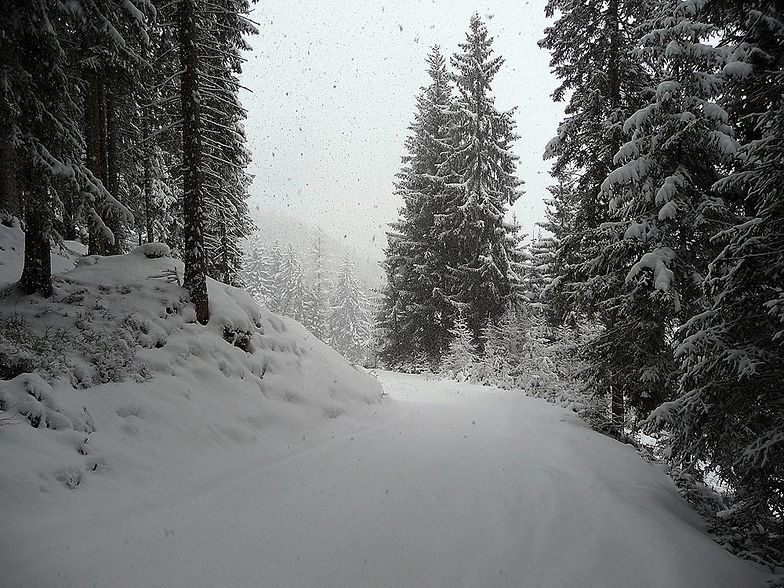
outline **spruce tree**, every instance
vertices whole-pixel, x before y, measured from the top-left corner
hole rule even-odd
[[[267,295],[265,279],[265,273],[268,261],[267,255],[263,244],[258,233],[253,233],[247,240],[245,244],[245,250],[240,277],[244,287],[251,296],[260,304],[266,304]]]
[[[623,122],[644,103],[649,91],[649,72],[632,53],[640,34],[638,25],[650,15],[650,3],[640,0],[549,0],[545,14],[558,17],[539,44],[551,52],[551,67],[561,83],[552,96],[557,101],[568,100],[565,118],[559,127],[557,136],[546,146],[545,157],[554,159],[552,173],[559,183],[551,190],[550,217],[546,226],[559,239],[553,262],[560,275],[545,293],[554,320],[563,321],[577,310],[595,316],[608,332],[613,331],[617,312],[603,302],[624,285],[622,280],[609,280],[593,261],[616,240],[615,231],[605,223],[610,222],[609,196],[600,189],[606,177],[615,168],[614,157],[624,140]],[[624,415],[623,379],[619,371],[607,369],[607,362],[621,366],[609,354],[597,355],[597,348],[592,345],[585,351],[596,363],[589,362],[603,378],[593,378],[590,383],[594,393],[611,397],[612,413],[619,424]],[[610,351],[605,345],[601,350]]]
[[[182,69],[180,87],[182,115],[183,195],[184,239],[183,259],[185,263],[184,284],[195,307],[197,322],[204,324],[209,320],[209,302],[206,282],[207,272],[207,263],[205,247],[205,232],[207,215],[204,185],[203,136],[203,126],[201,118],[202,102],[200,91],[201,76],[199,67],[201,59],[199,48],[197,0],[180,0],[179,13],[180,57]]]
[[[102,181],[96,177],[82,159],[86,144],[80,126],[83,110],[78,99],[86,84],[75,61],[84,57],[81,51],[95,29],[99,27],[115,40],[106,49],[116,58],[121,48],[127,53],[136,40],[145,38],[145,14],[130,4],[119,6],[94,0],[82,3],[76,12],[67,4],[25,0],[7,3],[0,28],[0,135],[0,151],[5,207],[23,214],[25,222],[25,263],[20,283],[26,293],[51,294],[50,240],[59,236],[55,233],[55,220],[66,236],[71,236],[71,214],[82,193],[88,201],[98,199],[117,204]],[[118,23],[132,21],[124,38]],[[93,214],[95,222],[106,228],[99,215]],[[58,216],[69,218],[65,224]]]
[[[329,313],[329,293],[331,289],[331,281],[326,250],[323,236],[320,230],[317,237],[313,240],[308,260],[309,275],[304,292],[305,319],[304,323],[308,330],[321,340],[326,340],[328,335],[327,320]]]
[[[784,376],[784,238],[784,166],[780,155],[784,152],[784,10],[774,2],[754,3],[714,2],[700,15],[723,28],[727,47],[726,62],[722,69],[724,107],[738,116],[738,136],[742,141],[733,172],[713,186],[725,201],[735,205],[736,218],[714,239],[725,246],[709,265],[705,282],[708,309],[687,321],[678,353],[683,371],[677,400],[658,411],[653,420],[670,431],[670,454],[676,468],[701,477],[709,470],[730,488],[729,506],[718,524],[733,548],[766,563],[779,563],[784,552],[782,514],[784,507],[784,403],[780,387]]]
[[[463,317],[459,316],[450,330],[451,338],[448,350],[441,364],[441,372],[445,373],[459,381],[469,380],[476,368],[477,352],[474,334]]]
[[[397,364],[425,354],[433,362],[439,361],[449,342],[453,308],[447,295],[450,290],[448,268],[452,262],[452,251],[440,238],[447,206],[445,194],[445,161],[448,153],[449,113],[452,101],[449,75],[439,47],[434,46],[427,58],[429,84],[422,88],[417,100],[417,109],[405,145],[407,153],[403,158],[403,166],[397,177],[396,193],[404,199],[399,220],[391,225],[384,263],[387,283],[377,321],[387,334],[379,355],[389,364]]]
[[[329,344],[349,361],[357,364],[365,360],[371,339],[369,309],[367,301],[354,274],[353,263],[347,254],[339,270],[336,283],[331,302],[331,309],[328,323],[330,332]]]
[[[265,293],[265,302],[267,307],[271,312],[278,313],[284,313],[285,301],[283,296],[284,286],[282,279],[283,259],[283,254],[280,247],[279,241],[276,239],[265,261],[262,277],[263,288]]]
[[[285,254],[283,256],[280,269],[281,305],[280,312],[289,316],[300,322],[304,322],[306,317],[304,304],[306,297],[301,265],[293,245],[289,244]]]
[[[591,264],[600,268],[599,276],[614,288],[601,303],[612,322],[591,349],[591,383],[598,387],[611,385],[620,389],[630,404],[644,413],[674,394],[676,368],[671,344],[676,326],[702,309],[701,281],[716,250],[711,239],[728,218],[727,208],[712,189],[723,167],[729,164],[737,148],[725,111],[714,101],[722,88],[717,75],[723,61],[723,51],[705,43],[719,32],[713,25],[700,21],[686,4],[665,1],[657,4],[658,14],[640,26],[643,34],[635,54],[655,72],[651,101],[628,118],[623,129],[631,135],[615,156],[619,166],[611,172],[602,186],[614,218],[616,237]]]
[[[244,37],[258,32],[248,18],[249,0],[211,0],[210,4],[201,8],[200,16],[204,23],[201,35],[203,80],[201,90],[204,98],[202,105],[203,133],[207,219],[205,230],[205,245],[208,275],[229,284],[237,284],[242,257],[240,243],[253,229],[246,201],[251,180],[245,170],[250,160],[243,124],[246,114],[238,97],[242,59],[241,52],[250,49]]]
[[[512,111],[502,112],[496,109],[491,87],[494,78],[504,62],[501,56],[493,57],[493,40],[477,13],[471,19],[466,39],[452,58],[457,95],[450,112],[450,148],[448,158],[443,167],[450,174],[446,186],[447,206],[440,235],[440,244],[454,255],[454,264],[450,266],[448,295],[451,302],[459,307],[478,344],[485,325],[501,316],[507,305],[519,297],[518,252],[514,226],[504,220],[507,210],[519,197],[521,181],[515,177],[517,157],[510,151],[516,136]]]

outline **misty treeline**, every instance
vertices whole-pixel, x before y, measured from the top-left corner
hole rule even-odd
[[[238,242],[253,229],[246,205],[249,178],[245,171],[249,159],[242,123],[246,115],[237,98],[243,51],[248,49],[243,37],[257,31],[248,17],[249,0],[80,0],[72,2],[51,2],[47,0],[10,0],[4,3],[0,24],[0,209],[24,220],[25,256],[21,285],[27,293],[51,294],[50,242],[78,239],[88,244],[90,254],[119,254],[142,242],[165,242],[185,263],[185,280],[201,323],[209,318],[205,276],[236,284],[242,253]]]
[[[247,290],[255,300],[274,313],[287,315],[297,320],[319,339],[336,350],[353,363],[367,363],[371,361],[371,303],[356,276],[353,262],[347,253],[337,268],[321,235],[316,236],[304,256],[290,243],[284,247],[276,240],[269,247],[264,244],[259,233],[254,233],[247,241],[241,278]]]
[[[502,60],[490,57],[490,39],[477,16],[449,71],[436,47],[427,59],[431,81],[421,92],[396,190],[405,199],[400,218],[389,234],[386,254],[387,286],[379,323],[388,333],[381,355],[389,365],[409,367],[425,363],[443,371],[492,364],[500,353],[518,372],[554,368],[557,382],[573,377],[588,398],[606,399],[608,429],[619,437],[641,430],[658,437],[658,451],[689,498],[710,518],[714,532],[737,554],[771,565],[781,562],[784,545],[784,123],[784,7],[775,1],[695,0],[549,0],[545,11],[554,21],[539,44],[551,52],[551,65],[560,82],[552,99],[566,102],[565,117],[544,155],[553,161],[545,237],[521,246],[515,228],[503,223],[504,212],[517,196],[514,157],[506,150],[514,137],[510,115],[494,110],[489,86]]]

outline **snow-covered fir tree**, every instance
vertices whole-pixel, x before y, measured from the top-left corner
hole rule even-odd
[[[283,312],[284,304],[284,286],[282,281],[283,255],[279,241],[275,240],[261,268],[261,286],[265,296],[266,306],[270,311],[278,313]]]
[[[244,256],[240,276],[243,286],[254,299],[261,304],[266,304],[266,300],[268,295],[265,277],[268,264],[268,259],[264,244],[259,237],[258,233],[254,233],[245,242]]]
[[[461,307],[461,312],[478,343],[487,324],[501,316],[505,307],[519,295],[518,255],[514,226],[504,220],[507,210],[519,197],[521,181],[516,178],[517,156],[510,151],[516,136],[512,111],[498,111],[491,87],[494,78],[504,63],[503,57],[493,55],[493,40],[477,13],[471,19],[465,41],[459,45],[460,50],[451,58],[457,94],[450,113],[450,152],[443,168],[450,174],[446,185],[448,202],[440,235],[442,245],[450,250],[455,258],[454,265],[450,266],[450,300]]]
[[[245,170],[250,160],[243,125],[246,113],[239,101],[239,77],[242,61],[241,52],[250,49],[244,37],[258,32],[247,16],[250,10],[248,0],[211,0],[210,4],[204,6],[200,14],[202,18],[203,71],[204,79],[202,84],[204,133],[205,185],[208,190],[208,221],[206,226],[205,243],[207,258],[207,269],[210,276],[225,283],[237,284],[242,257],[240,243],[253,229],[246,201],[251,180]]]
[[[784,400],[780,388],[784,375],[784,173],[784,11],[780,3],[768,2],[749,4],[722,1],[710,3],[700,15],[723,28],[728,52],[722,70],[722,101],[727,111],[740,115],[737,135],[743,144],[737,154],[734,171],[713,187],[733,209],[734,217],[714,240],[725,245],[708,267],[705,286],[707,310],[692,317],[685,326],[678,352],[683,372],[677,400],[660,408],[650,421],[669,430],[671,458],[677,469],[701,478],[708,471],[729,487],[728,506],[718,520],[718,529],[736,551],[769,564],[781,561],[784,505]],[[707,102],[708,114],[725,121],[724,109]],[[721,134],[714,141],[734,149],[734,144]]]
[[[714,26],[696,18],[688,3],[660,2],[655,16],[640,26],[642,33],[635,55],[655,72],[650,102],[631,115],[623,127],[631,136],[614,157],[618,167],[609,174],[601,189],[608,199],[617,236],[591,264],[599,268],[598,277],[614,287],[601,303],[610,322],[589,351],[591,381],[596,388],[610,387],[621,390],[627,403],[645,413],[673,395],[676,381],[672,341],[675,327],[702,307],[700,285],[710,259],[715,255],[714,235],[728,218],[728,211],[711,187],[738,148],[724,110],[715,101],[722,87],[718,75],[724,63],[723,51],[705,43],[719,32]]]
[[[305,301],[307,297],[303,280],[302,268],[293,245],[289,244],[288,248],[283,256],[279,272],[280,298],[281,304],[278,311],[304,324],[306,318]]]
[[[552,174],[559,182],[551,191],[550,218],[546,226],[559,241],[553,262],[560,274],[546,292],[553,319],[562,321],[575,310],[597,315],[598,320],[609,328],[613,327],[613,314],[600,303],[623,285],[597,274],[593,259],[602,254],[615,237],[605,224],[609,219],[608,195],[599,189],[614,165],[613,159],[624,140],[623,122],[645,102],[649,72],[632,53],[640,33],[637,26],[650,14],[650,3],[640,0],[549,0],[546,9],[547,16],[557,16],[556,22],[545,30],[545,37],[538,43],[551,52],[551,67],[562,83],[553,94],[554,101],[568,100],[565,118],[559,126],[557,136],[546,146],[545,157],[554,159]],[[621,383],[594,380],[596,393],[613,397],[612,407],[616,420],[621,421],[624,410]]]
[[[347,254],[337,274],[335,287],[331,299],[331,308],[328,320],[329,336],[329,344],[351,362],[360,363],[366,359],[371,338],[369,307],[365,296],[354,274],[354,265]]]
[[[546,298],[546,293],[551,287],[553,281],[556,277],[555,255],[559,243],[556,238],[551,235],[541,234],[530,244],[532,275],[531,301],[538,303]]]
[[[332,287],[331,280],[331,273],[323,236],[321,230],[311,244],[311,248],[307,259],[308,275],[306,282],[304,303],[305,307],[305,317],[304,324],[308,330],[321,340],[326,340],[328,336],[327,320],[329,315],[329,294]]]
[[[398,364],[426,355],[433,362],[439,361],[449,342],[453,308],[447,295],[450,290],[448,267],[454,265],[453,252],[441,239],[442,221],[447,210],[445,187],[445,161],[448,154],[449,121],[451,102],[450,78],[440,47],[434,46],[427,58],[429,84],[422,89],[417,99],[417,109],[405,146],[407,153],[403,158],[403,166],[397,177],[396,193],[404,198],[399,220],[391,224],[384,262],[387,283],[377,321],[387,334],[379,354],[387,364]]]
[[[465,381],[470,379],[476,367],[477,353],[475,337],[466,320],[461,315],[455,321],[450,331],[452,338],[449,345],[448,351],[444,357],[440,367],[442,372],[459,381]]]
[[[89,134],[81,124],[91,93],[85,88],[91,65],[125,63],[138,57],[134,51],[146,38],[147,18],[152,12],[149,3],[140,3],[141,8],[96,0],[83,1],[76,11],[72,5],[35,1],[8,3],[0,31],[0,56],[2,81],[0,92],[0,171],[3,207],[17,214],[24,212],[26,247],[21,286],[26,293],[51,294],[50,240],[61,234],[74,238],[73,221],[81,208],[97,235],[113,242],[113,233],[107,224],[109,217],[129,222],[129,211],[109,192],[107,178],[92,171]],[[105,123],[103,137],[109,137]],[[87,151],[88,161],[82,160]],[[106,157],[102,161],[106,170]]]

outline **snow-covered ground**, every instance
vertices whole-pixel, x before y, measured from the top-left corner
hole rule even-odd
[[[476,586],[727,587],[764,586],[765,570],[734,557],[704,534],[700,518],[680,499],[670,479],[656,466],[644,462],[633,449],[593,432],[568,411],[517,393],[383,372],[379,375],[391,399],[364,412],[327,419],[310,432],[247,443],[231,452],[192,454],[187,468],[122,484],[94,483],[31,502],[29,509],[0,499],[0,567],[3,586],[233,586],[278,587]]]

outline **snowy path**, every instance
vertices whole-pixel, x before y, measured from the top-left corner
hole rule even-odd
[[[655,467],[641,461],[633,450],[588,430],[566,411],[537,400],[472,386],[430,382],[411,376],[381,374],[384,385],[393,400],[390,417],[359,428],[348,419],[335,438],[304,449],[289,451],[216,480],[196,474],[173,493],[135,496],[131,503],[109,495],[80,515],[78,507],[64,520],[47,523],[42,513],[13,544],[16,552],[0,554],[0,584],[4,586],[192,586],[317,587],[602,586],[721,587],[763,586],[765,575],[761,569],[733,557],[699,531],[700,521],[677,496],[669,479]]]

